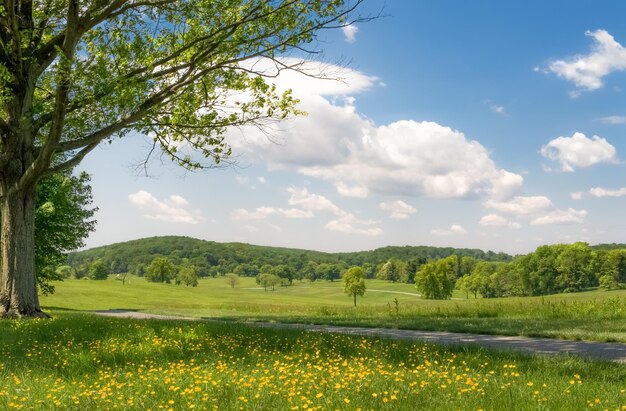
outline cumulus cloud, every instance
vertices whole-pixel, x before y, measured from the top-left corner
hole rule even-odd
[[[581,200],[583,197],[583,193],[581,192],[572,192],[571,194],[570,192],[570,197],[575,200]]]
[[[390,218],[395,219],[405,219],[416,212],[415,208],[401,200],[395,200],[397,201],[383,202],[378,205],[383,210],[390,212]]]
[[[141,212],[143,217],[161,221],[177,223],[197,224],[204,221],[199,210],[188,210],[189,202],[179,195],[172,195],[166,199],[160,200],[150,193],[142,190],[135,193],[129,194],[128,198],[131,203],[138,207]]]
[[[557,161],[562,171],[571,172],[578,168],[585,168],[601,163],[617,163],[616,149],[605,139],[595,135],[590,140],[582,133],[577,132],[571,137],[564,137],[562,136],[552,140],[541,148],[541,155],[550,160]]]
[[[299,107],[308,114],[283,123],[273,131],[271,142],[265,134],[252,128],[245,129],[232,139],[235,149],[267,163],[270,168],[290,168],[308,176],[324,179],[334,184],[340,195],[364,198],[369,193],[422,196],[437,198],[466,198],[484,196],[502,199],[511,196],[519,190],[523,182],[522,176],[497,167],[486,148],[477,141],[469,139],[461,132],[434,122],[403,120],[379,126],[357,112],[353,95],[374,86],[378,79],[353,70],[343,72],[340,68],[332,67],[343,80],[342,87],[329,80],[321,80],[289,72],[282,73],[275,81],[279,89],[291,88],[300,101]]]
[[[342,27],[342,31],[345,37],[345,41],[349,43],[354,43],[356,40],[356,33],[357,35],[359,29],[356,25],[352,24],[347,26]]]
[[[231,218],[236,221],[253,220],[258,220],[265,219],[272,215],[281,215],[287,218],[292,218],[296,219],[305,218],[312,218],[313,214],[311,211],[292,208],[288,209],[269,207],[264,206],[256,208],[254,211],[250,211],[243,209],[237,209],[231,212]]]
[[[548,213],[540,217],[535,218],[531,222],[531,224],[536,225],[559,224],[582,224],[587,214],[587,210],[576,210],[572,208],[568,208],[567,210],[555,210]]]
[[[605,197],[619,197],[626,196],[626,186],[618,189],[609,189],[598,187],[589,189],[589,195],[600,198]]]
[[[289,205],[301,207],[303,209],[309,211],[324,211],[336,214],[341,214],[342,210],[327,198],[321,195],[310,193],[307,188],[303,188],[290,187],[287,190],[291,195],[288,201]]]
[[[491,227],[506,227],[514,229],[518,229],[522,227],[519,223],[510,221],[502,216],[495,214],[490,214],[482,217],[479,222],[480,226]]]
[[[578,55],[562,60],[553,61],[547,69],[564,79],[573,82],[578,89],[585,90],[596,90],[603,87],[603,78],[613,72],[626,70],[626,50],[605,30],[597,30],[595,31],[587,31],[585,35],[593,38],[594,42],[591,52],[585,55]]]
[[[391,195],[420,195],[436,198],[464,198],[482,195],[488,195],[496,197],[506,197],[518,190],[524,180],[521,176],[496,167],[485,148],[479,142],[467,140],[462,133],[432,122],[398,121],[386,126],[361,128],[361,139],[354,138],[347,146],[348,150],[344,158],[334,164],[318,164],[299,168],[303,174],[328,180],[336,183],[355,184],[366,187],[371,191]]]

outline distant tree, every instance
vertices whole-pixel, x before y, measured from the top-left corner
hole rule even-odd
[[[176,275],[176,284],[184,284],[187,286],[197,287],[198,283],[198,275],[196,267],[192,265],[183,265],[178,271]]]
[[[153,282],[157,282],[170,283],[173,278],[175,278],[176,272],[176,268],[169,258],[161,256],[159,257],[155,257],[152,261],[146,268],[145,273],[145,277],[147,281]]]
[[[237,266],[234,271],[234,274],[237,274],[238,276],[247,277],[254,277],[258,275],[259,273],[259,269],[256,265],[244,263]]]
[[[588,287],[593,286],[596,279],[595,274],[597,267],[596,253],[589,247],[587,243],[580,242],[566,246],[557,259],[557,268],[559,275],[556,280],[560,289],[564,291],[578,291]]]
[[[272,273],[279,277],[284,285],[291,285],[295,274],[294,270],[289,266],[285,264],[281,264],[273,267]]]
[[[302,277],[312,282],[316,281],[318,278],[317,273],[317,269],[318,265],[316,262],[312,261],[308,261],[302,268],[300,272]]]
[[[61,265],[55,270],[57,275],[62,278],[69,278],[73,276],[74,274],[74,270],[71,266],[67,265]]]
[[[323,263],[319,264],[316,270],[318,278],[324,279],[332,282],[335,280],[340,278],[341,270],[341,266],[336,263]]]
[[[375,278],[376,274],[376,266],[371,263],[367,262],[362,265],[362,266],[364,273],[366,279],[371,279]]]
[[[229,273],[225,275],[226,279],[226,283],[232,288],[233,288],[239,284],[239,277],[237,274],[233,273]]]
[[[276,285],[280,283],[280,277],[276,276],[275,274],[271,274],[267,273],[268,274],[261,274],[259,278],[259,283],[263,286],[265,291],[269,288],[274,291]]]
[[[124,273],[128,271],[128,266],[126,262],[118,256],[115,256],[111,262],[110,269],[110,273],[115,274]]]
[[[392,282],[396,282],[400,280],[400,275],[398,262],[392,260],[388,260],[385,264],[384,263],[377,273],[376,276],[377,279],[384,280]]]
[[[415,282],[417,290],[427,299],[449,299],[454,288],[458,262],[457,256],[453,255],[446,258],[430,262],[422,266],[415,276]]]
[[[354,266],[349,269],[345,272],[343,276],[344,286],[344,292],[350,296],[352,296],[354,300],[354,306],[356,307],[357,296],[363,296],[366,290],[366,287],[364,279],[364,270],[360,267]]]
[[[89,267],[88,272],[88,277],[93,280],[106,280],[108,276],[108,270],[102,259],[98,259],[92,263]]]
[[[600,270],[599,271],[600,281],[605,276],[604,282],[605,284],[622,283],[626,283],[626,250],[622,249],[615,249],[602,253],[598,253]],[[611,282],[609,277],[613,279]]]

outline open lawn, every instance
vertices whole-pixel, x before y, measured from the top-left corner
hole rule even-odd
[[[383,339],[287,330],[262,329],[242,324],[225,323],[114,319],[92,315],[56,312],[53,320],[0,321],[0,409],[61,409],[65,410],[106,409],[158,410],[233,409],[285,410],[290,409],[493,409],[528,410],[626,409],[626,368],[617,364],[587,361],[569,357],[556,358],[532,357],[476,349],[448,348]]]
[[[352,299],[344,294],[341,282],[295,282],[293,286],[264,291],[252,278],[241,278],[238,286],[231,288],[224,278],[202,279],[196,288],[166,284],[149,283],[141,278],[132,278],[124,284],[111,278],[105,281],[72,280],[56,283],[56,293],[41,299],[43,307],[70,310],[132,309],[154,313],[213,318],[229,320],[299,322],[324,324],[368,326],[528,336],[626,342],[626,291],[595,291],[539,297],[496,299],[463,299],[464,295],[456,294],[453,300],[431,301],[420,298],[412,285],[366,280],[368,290],[364,297],[358,299],[358,307],[352,307]]]

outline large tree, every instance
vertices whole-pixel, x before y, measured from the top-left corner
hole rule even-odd
[[[344,26],[356,21],[353,12],[363,0],[5,0],[0,3],[0,193],[1,233],[0,316],[41,316],[35,278],[34,253],[35,188],[41,178],[73,167],[103,141],[141,133],[153,137],[155,148],[159,148],[174,161],[188,168],[211,167],[229,156],[230,150],[223,137],[228,127],[263,123],[268,120],[282,119],[296,112],[295,103],[289,92],[279,93],[262,76],[274,76],[282,69],[303,69],[296,60],[283,58],[317,50],[312,43],[320,29]],[[57,164],[51,161],[63,155],[65,160]],[[267,71],[268,61],[274,67]]]

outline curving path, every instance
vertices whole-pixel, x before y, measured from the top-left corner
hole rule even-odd
[[[295,329],[319,332],[339,333],[375,337],[388,337],[402,340],[419,341],[449,345],[472,345],[501,350],[513,350],[531,354],[553,355],[568,354],[586,357],[593,359],[611,361],[626,364],[626,344],[620,343],[611,343],[563,340],[517,336],[509,336],[474,334],[396,329],[301,324],[249,322],[245,324],[258,327]],[[118,309],[114,310],[102,310],[90,311],[96,314],[105,316],[140,319],[153,319],[199,321],[205,321],[209,319],[151,314],[129,310]]]

